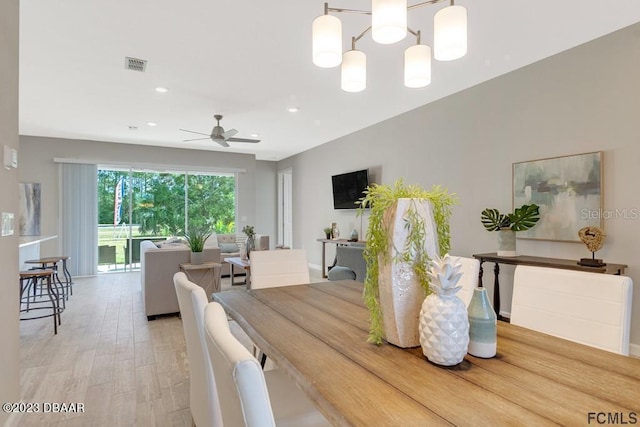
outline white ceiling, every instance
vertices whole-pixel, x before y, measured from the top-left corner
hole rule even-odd
[[[319,69],[311,63],[311,23],[323,10],[323,0],[244,1],[164,0],[20,0],[20,134],[186,148],[252,153],[261,160],[280,160],[433,101],[603,35],[640,21],[640,0],[513,0],[457,1],[468,9],[469,52],[464,58],[451,62],[434,62],[432,84],[424,89],[406,89],[402,81],[402,50],[414,43],[411,37],[389,47],[372,43],[369,33],[357,44],[368,56],[368,89],[353,95],[340,91],[339,69]],[[261,144],[232,143],[229,149],[209,141],[181,142],[194,136],[177,130],[183,128],[210,133],[216,112],[224,115],[222,127],[239,129],[238,137],[250,138],[252,133],[260,134]],[[432,45],[432,16],[442,5],[422,7],[409,12],[409,27],[423,32],[423,43]],[[343,23],[344,47],[350,47],[350,37],[358,34],[369,25],[367,16],[338,14]],[[148,60],[146,73],[124,70],[125,55]],[[331,0],[328,6],[369,10],[369,0]],[[153,91],[159,85],[170,89],[165,95]],[[286,107],[296,105],[301,111],[289,114]],[[146,126],[149,121],[158,122],[156,127]]]

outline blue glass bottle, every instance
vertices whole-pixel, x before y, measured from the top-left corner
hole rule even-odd
[[[497,340],[497,317],[495,312],[489,301],[486,288],[476,287],[468,308],[469,325],[470,325],[469,331],[470,337],[468,349],[468,354],[478,357],[485,358],[490,358],[496,356]]]

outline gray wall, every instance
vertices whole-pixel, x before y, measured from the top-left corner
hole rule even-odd
[[[66,158],[91,160],[96,162],[115,163],[120,162],[201,167],[246,169],[246,172],[238,174],[238,231],[246,224],[256,224],[258,220],[256,214],[256,182],[259,173],[261,191],[275,192],[275,166],[269,166],[269,162],[256,162],[254,155],[227,153],[212,151],[174,149],[115,143],[24,136],[20,136],[20,153],[22,161],[19,178],[23,182],[40,182],[42,197],[42,216],[41,231],[42,235],[58,234],[59,197],[58,192],[58,164],[53,162],[53,158]],[[261,234],[274,233],[275,215],[275,197],[270,200],[261,200],[259,224],[262,226],[257,228]],[[43,254],[59,250],[59,238],[58,241],[44,242],[41,249]],[[268,182],[274,182],[273,189],[268,189]]]
[[[2,345],[0,352],[0,402],[18,402],[20,397],[19,388],[19,349],[18,300],[19,296],[17,279],[18,275],[18,233],[16,230],[12,236],[0,237],[0,270],[4,279],[0,283],[2,298],[0,298],[0,341]],[[0,150],[6,146],[18,150],[18,70],[19,0],[3,0],[0,4]],[[8,170],[0,166],[0,212],[14,213],[14,217],[17,221],[18,193],[18,170]],[[4,425],[9,418],[9,414],[0,411],[0,425]],[[4,152],[0,151],[0,157]]]
[[[277,197],[277,163],[270,161],[257,161],[255,174],[256,178],[255,231],[259,234],[268,234],[270,237],[270,249],[275,248],[277,237],[276,231],[277,229],[276,205]]]
[[[451,224],[453,253],[460,255],[496,251],[496,234],[485,231],[480,222],[480,211],[489,206],[505,211],[511,210],[511,169],[514,162],[604,150],[604,206],[605,210],[640,209],[640,198],[637,185],[640,180],[640,134],[637,117],[640,110],[640,23],[622,30],[347,136],[279,162],[278,169],[292,167],[294,172],[294,247],[307,247],[311,264],[321,264],[321,245],[316,240],[330,221],[337,221],[343,235],[359,223],[353,211],[336,211],[332,209],[330,175],[365,168],[373,169],[376,182],[388,184],[401,177],[407,182],[427,186],[439,184],[458,194],[461,203],[455,209]],[[598,255],[607,261],[629,264],[628,274],[640,284],[640,218],[618,218],[605,220],[606,243]],[[576,259],[589,256],[583,244],[518,240],[518,252],[533,255]],[[640,292],[636,286],[633,308],[631,342],[640,346]],[[501,290],[504,311],[510,311],[511,287],[509,269],[505,267]],[[485,274],[485,283],[491,291],[493,280],[492,274]]]

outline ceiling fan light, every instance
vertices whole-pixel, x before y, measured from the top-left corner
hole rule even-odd
[[[319,16],[313,21],[312,30],[312,49],[313,63],[317,66],[323,68],[330,68],[338,66],[342,60],[342,28],[341,21],[336,17],[328,14]]]
[[[437,12],[434,17],[434,58],[441,61],[448,61],[460,58],[467,54],[467,10],[462,6],[453,5],[442,9]]]
[[[431,83],[431,48],[426,45],[415,45],[406,49],[404,55],[404,83],[406,87],[413,88],[419,88],[427,86]]]
[[[389,44],[397,42],[405,38],[407,33],[407,0],[372,0],[372,37],[375,42],[382,44]]]
[[[363,91],[366,87],[366,56],[363,52],[356,50],[352,50],[344,53],[342,61],[341,76],[341,89],[347,92],[358,92]]]

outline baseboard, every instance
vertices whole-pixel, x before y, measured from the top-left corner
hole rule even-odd
[[[630,356],[632,356],[640,358],[640,345],[636,344],[630,343],[629,348],[629,352]]]
[[[308,264],[310,270],[316,271],[321,273],[322,269],[321,265],[313,264]]]

